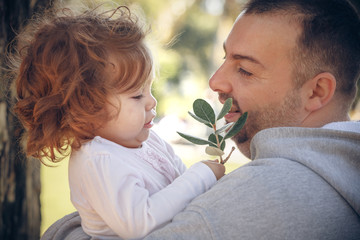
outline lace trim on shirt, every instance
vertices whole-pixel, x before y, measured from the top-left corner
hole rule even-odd
[[[157,171],[167,178],[170,184],[176,177],[176,172],[170,161],[151,148],[147,147],[143,144],[141,151],[136,151],[136,155],[140,157],[142,159],[147,162]]]

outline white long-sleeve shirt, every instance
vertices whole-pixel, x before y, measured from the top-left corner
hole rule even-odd
[[[167,223],[195,197],[203,193],[216,183],[215,176],[208,166],[200,162],[193,165],[187,171],[184,164],[175,154],[171,146],[164,141],[151,130],[149,138],[143,143],[141,148],[133,149],[127,148],[97,136],[82,146],[79,150],[72,153],[69,164],[69,181],[71,193],[71,201],[80,214],[84,231],[90,235],[102,239],[108,239],[120,237],[127,239],[143,237],[153,230]]]

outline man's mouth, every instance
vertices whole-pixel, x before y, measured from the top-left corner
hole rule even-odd
[[[242,114],[242,112],[236,100],[231,96],[227,94],[219,94],[219,98],[218,96],[219,101],[223,104],[225,103],[226,99],[231,98],[233,99],[233,104],[230,110],[224,117],[227,123],[228,122],[235,122],[239,119]]]
[[[241,111],[236,108],[232,107],[228,113],[224,116],[227,122],[235,122],[239,119],[242,114]]]

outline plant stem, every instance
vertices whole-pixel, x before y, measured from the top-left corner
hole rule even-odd
[[[218,149],[221,149],[221,144],[219,140],[218,134],[216,134],[216,129],[217,131],[216,126],[216,122],[213,126],[215,138],[216,138],[217,146]],[[220,157],[220,162],[222,165],[224,161],[222,157],[222,156],[218,156]]]
[[[227,157],[223,160],[222,159],[220,156],[221,162],[219,163],[224,164],[228,161],[228,160],[232,154],[235,149],[235,147],[232,147],[231,151]]]

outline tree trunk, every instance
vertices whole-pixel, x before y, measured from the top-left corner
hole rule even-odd
[[[3,69],[4,65],[4,53],[7,45],[21,28],[35,11],[41,11],[42,7],[50,6],[51,1],[43,0],[1,0],[0,5],[0,61],[1,65],[0,72],[0,211],[1,215],[0,222],[0,239],[13,240],[40,239],[40,224],[41,220],[40,205],[40,164],[38,160],[28,159],[26,157],[21,149],[20,136],[23,130],[16,118],[11,111],[11,104],[15,98],[10,90],[11,80],[7,78]]]

